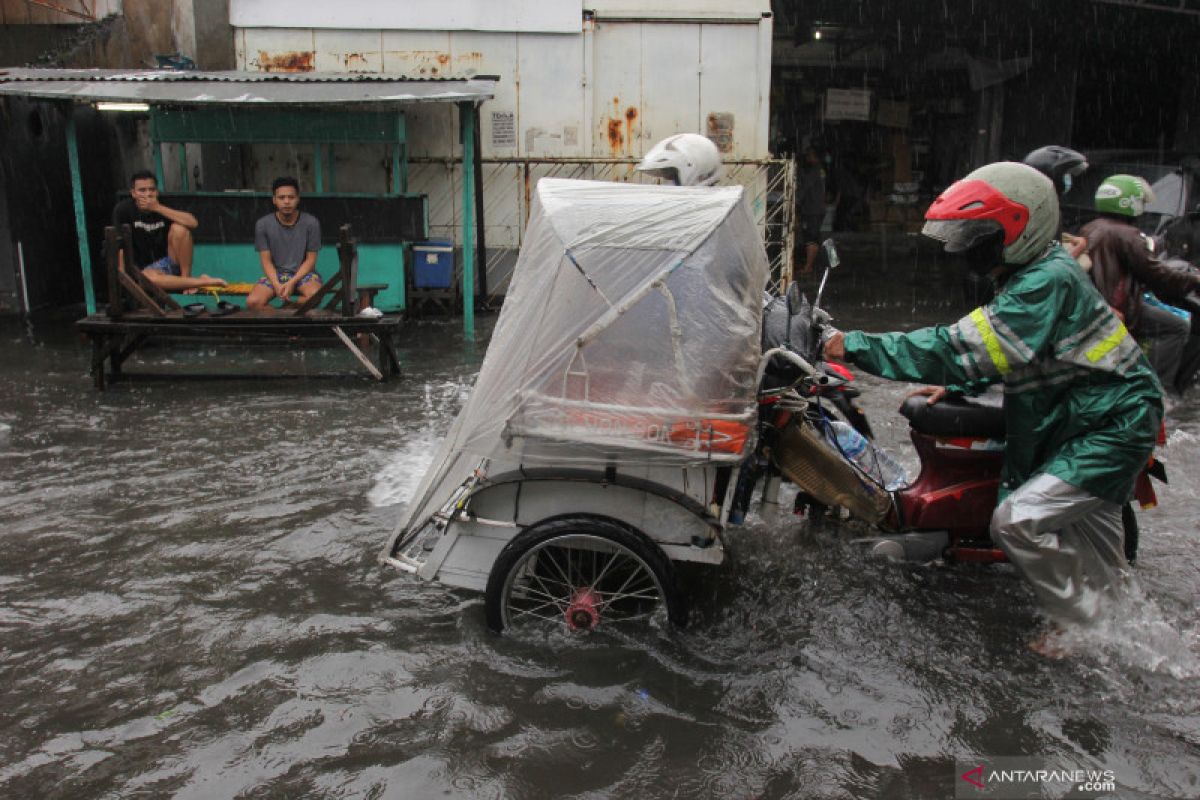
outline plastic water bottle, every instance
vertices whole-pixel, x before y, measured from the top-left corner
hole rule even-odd
[[[907,485],[908,481],[905,471],[886,451],[874,445],[849,424],[838,420],[830,420],[830,425],[836,445],[847,458],[852,461],[871,479],[889,491],[897,489]]]

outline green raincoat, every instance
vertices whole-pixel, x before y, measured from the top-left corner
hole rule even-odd
[[[869,334],[853,330],[844,336],[847,358],[865,371],[890,379],[942,385],[951,390],[971,395],[998,381],[1005,382],[1006,454],[1000,493],[1001,499],[1037,473],[1046,473],[1106,500],[1124,504],[1132,494],[1134,478],[1153,450],[1162,414],[1161,387],[1134,340],[1077,264],[1056,244],[1049,254],[1010,276],[992,301],[949,326],[936,326],[907,333]]]

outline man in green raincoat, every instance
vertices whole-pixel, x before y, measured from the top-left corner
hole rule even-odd
[[[963,254],[970,269],[990,276],[998,288],[994,300],[953,324],[903,333],[834,332],[824,345],[826,358],[845,358],[868,372],[890,379],[939,384],[949,391],[973,394],[996,382],[1004,383],[1007,436],[999,504],[991,521],[992,538],[1032,586],[1046,614],[1057,621],[1090,621],[1099,614],[1102,598],[1118,585],[1128,566],[1123,553],[1121,507],[1131,496],[1136,476],[1152,452],[1162,415],[1161,387],[1134,340],[1088,278],[1056,241],[1060,213],[1053,184],[1033,167],[1003,161],[980,168],[947,189],[929,208],[923,233],[944,243],[947,252]]]

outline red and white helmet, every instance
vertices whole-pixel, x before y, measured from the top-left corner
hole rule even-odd
[[[947,253],[962,253],[998,234],[1002,235],[1002,259],[1007,264],[1024,265],[1039,257],[1057,236],[1060,214],[1056,191],[1050,179],[1033,167],[1015,162],[997,162],[977,169],[945,190],[931,205],[925,215],[926,223],[922,230],[923,234],[943,242]]]

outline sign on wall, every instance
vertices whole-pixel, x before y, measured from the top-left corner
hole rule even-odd
[[[491,146],[495,149],[515,147],[517,143],[515,125],[515,113],[511,111],[492,111]]]
[[[826,91],[824,119],[829,120],[871,121],[871,91],[866,89],[839,89],[831,88]]]

